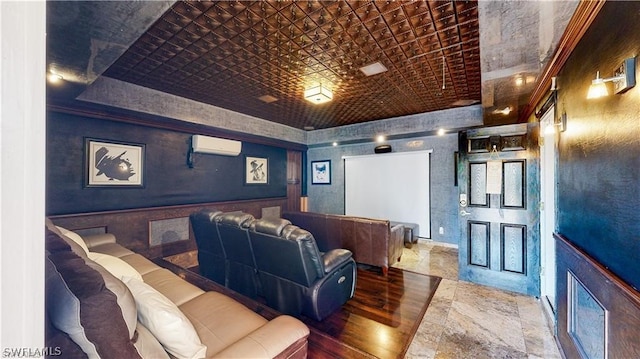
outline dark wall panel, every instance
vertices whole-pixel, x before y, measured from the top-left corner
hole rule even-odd
[[[594,358],[640,358],[640,343],[638,339],[638,329],[640,325],[640,294],[635,291],[588,255],[571,244],[566,238],[556,235],[557,265],[558,297],[565,299],[558,302],[557,310],[558,320],[557,334],[566,358],[588,357],[580,351],[585,350]],[[582,298],[578,299],[576,291],[569,283],[572,276],[584,287]]]
[[[191,134],[119,122],[54,112],[49,112],[47,120],[47,215],[51,215],[185,204],[277,197],[286,197],[286,149],[251,143],[243,141],[241,155],[234,157],[203,154],[194,154],[194,168],[187,167],[187,153],[189,149]],[[84,141],[86,137],[117,141],[146,144],[146,163],[144,170],[145,186],[141,188],[85,188],[84,183]],[[246,155],[268,158],[268,185],[244,185],[244,164]]]
[[[624,94],[613,94],[613,86],[609,84],[610,96],[590,101],[586,99],[588,87],[598,70],[603,78],[613,76],[614,69],[626,58],[640,55],[640,2],[607,2],[595,21],[569,59],[558,77],[558,114],[567,112],[567,131],[560,134],[558,173],[558,232],[635,288],[640,288],[640,268],[638,264],[640,249],[640,157],[640,86],[636,86]]]

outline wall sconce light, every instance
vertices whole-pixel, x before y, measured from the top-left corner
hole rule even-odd
[[[564,132],[566,129],[566,125],[567,117],[566,113],[564,113],[558,118],[556,118],[553,124],[550,124],[545,127],[545,133],[548,134],[552,134],[556,132],[556,131],[560,132]]]
[[[315,86],[305,89],[304,93],[304,97],[306,100],[315,104],[320,104],[328,102],[332,100],[333,96],[332,92],[325,85],[324,87],[321,83]]]
[[[603,97],[609,94],[606,82],[614,82],[614,93],[618,94],[622,93],[635,86],[635,57],[625,59],[621,65],[614,71],[614,76],[609,78],[601,78],[598,70],[597,72],[596,79],[592,80],[592,83],[589,88],[587,96],[587,99],[593,99]]]
[[[51,72],[47,75],[47,80],[48,78],[49,82],[55,84],[60,82],[64,79],[62,75],[55,73]]]

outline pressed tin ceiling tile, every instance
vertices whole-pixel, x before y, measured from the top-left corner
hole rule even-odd
[[[480,101],[480,68],[477,2],[431,1],[271,1],[179,1],[154,24],[105,72],[107,76],[298,128],[309,126],[319,129],[449,108],[458,100]],[[303,99],[304,87],[319,82],[332,89],[334,96],[330,103],[315,106]],[[359,68],[379,60],[389,71],[369,77],[360,72]],[[266,95],[279,99],[270,103],[260,102],[259,98]],[[443,77],[446,87],[442,89]]]

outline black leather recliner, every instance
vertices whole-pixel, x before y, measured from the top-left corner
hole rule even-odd
[[[356,265],[351,252],[345,249],[333,249],[323,254],[319,251],[312,233],[291,224],[288,220],[279,219],[260,219],[252,222],[248,233],[251,241],[263,293],[268,305],[286,314],[297,316],[302,314],[315,320],[320,321],[339,308],[354,295],[356,280]]]
[[[190,220],[198,249],[198,260],[200,273],[204,276],[222,285],[227,285],[227,273],[226,256],[216,226],[215,218],[224,212],[213,210],[204,210],[190,214]]]
[[[227,265],[227,287],[246,296],[255,299],[260,293],[260,289],[257,271],[254,259],[254,256],[248,234],[248,229],[250,225],[255,219],[251,214],[240,212],[225,213],[216,217],[217,229],[226,255]]]

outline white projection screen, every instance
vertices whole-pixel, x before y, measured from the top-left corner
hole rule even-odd
[[[358,156],[347,156],[343,157],[345,168],[345,214],[349,215],[383,219],[399,222],[415,223],[419,224],[418,233],[421,237],[430,236],[430,202],[429,163],[431,151],[424,151],[406,152]]]

